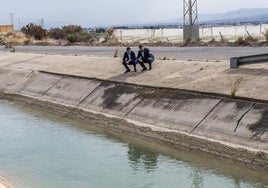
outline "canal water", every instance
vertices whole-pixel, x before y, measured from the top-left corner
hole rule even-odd
[[[268,187],[268,176],[266,172],[252,170],[200,153],[192,152],[184,150],[173,149],[169,147],[121,134],[112,134],[96,127],[63,117],[56,116],[52,114],[32,109],[26,106],[19,105],[9,101],[0,100],[0,177],[4,177],[7,180],[16,188],[176,188],[211,188],[253,188]]]

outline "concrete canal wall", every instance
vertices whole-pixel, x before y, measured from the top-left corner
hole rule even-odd
[[[146,86],[77,76],[40,71],[36,71],[11,67],[2,67],[0,70],[0,92],[2,98],[14,100],[58,114],[81,119],[90,123],[102,126],[108,130],[127,132],[138,136],[145,137],[171,144],[175,147],[185,147],[209,153],[253,166],[259,168],[268,169],[268,102],[264,101],[237,99],[233,99],[223,95],[214,95],[205,93],[174,89]]]

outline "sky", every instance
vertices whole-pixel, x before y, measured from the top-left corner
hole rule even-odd
[[[154,23],[160,23],[181,18],[183,10],[183,0],[87,0],[89,1],[83,0],[0,0],[0,5],[1,9],[0,14],[0,24],[11,24],[10,12],[14,14],[14,25],[18,28],[19,18],[21,25],[31,22],[37,23],[44,19],[44,24],[55,24],[61,26],[61,25],[72,24],[81,25],[84,27],[107,26],[112,25],[124,25]],[[198,2],[199,14],[205,14],[222,13],[243,8],[268,8],[268,0],[197,0]]]

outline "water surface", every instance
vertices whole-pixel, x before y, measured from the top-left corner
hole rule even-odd
[[[175,149],[162,145],[120,134],[112,134],[102,129],[77,121],[36,110],[4,100],[0,100],[0,175],[9,181],[16,188],[120,188],[173,188],[177,187],[202,188],[237,188],[268,187],[268,173],[251,170],[204,154],[182,150]]]

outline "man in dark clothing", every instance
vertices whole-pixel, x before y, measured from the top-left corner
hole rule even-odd
[[[141,50],[139,50],[137,58],[139,63],[142,67],[143,68],[142,71],[144,71],[148,70],[146,66],[145,67],[144,63],[148,63],[149,65],[149,70],[152,70],[152,64],[154,60],[154,56],[153,55],[148,48],[146,48],[142,45],[140,45],[139,48]]]
[[[126,52],[124,54],[123,60],[123,64],[126,69],[126,70],[125,74],[126,73],[130,72],[130,70],[128,66],[129,65],[133,65],[134,67],[134,71],[137,72],[136,67],[137,62],[136,55],[131,49],[130,47],[127,47]]]

